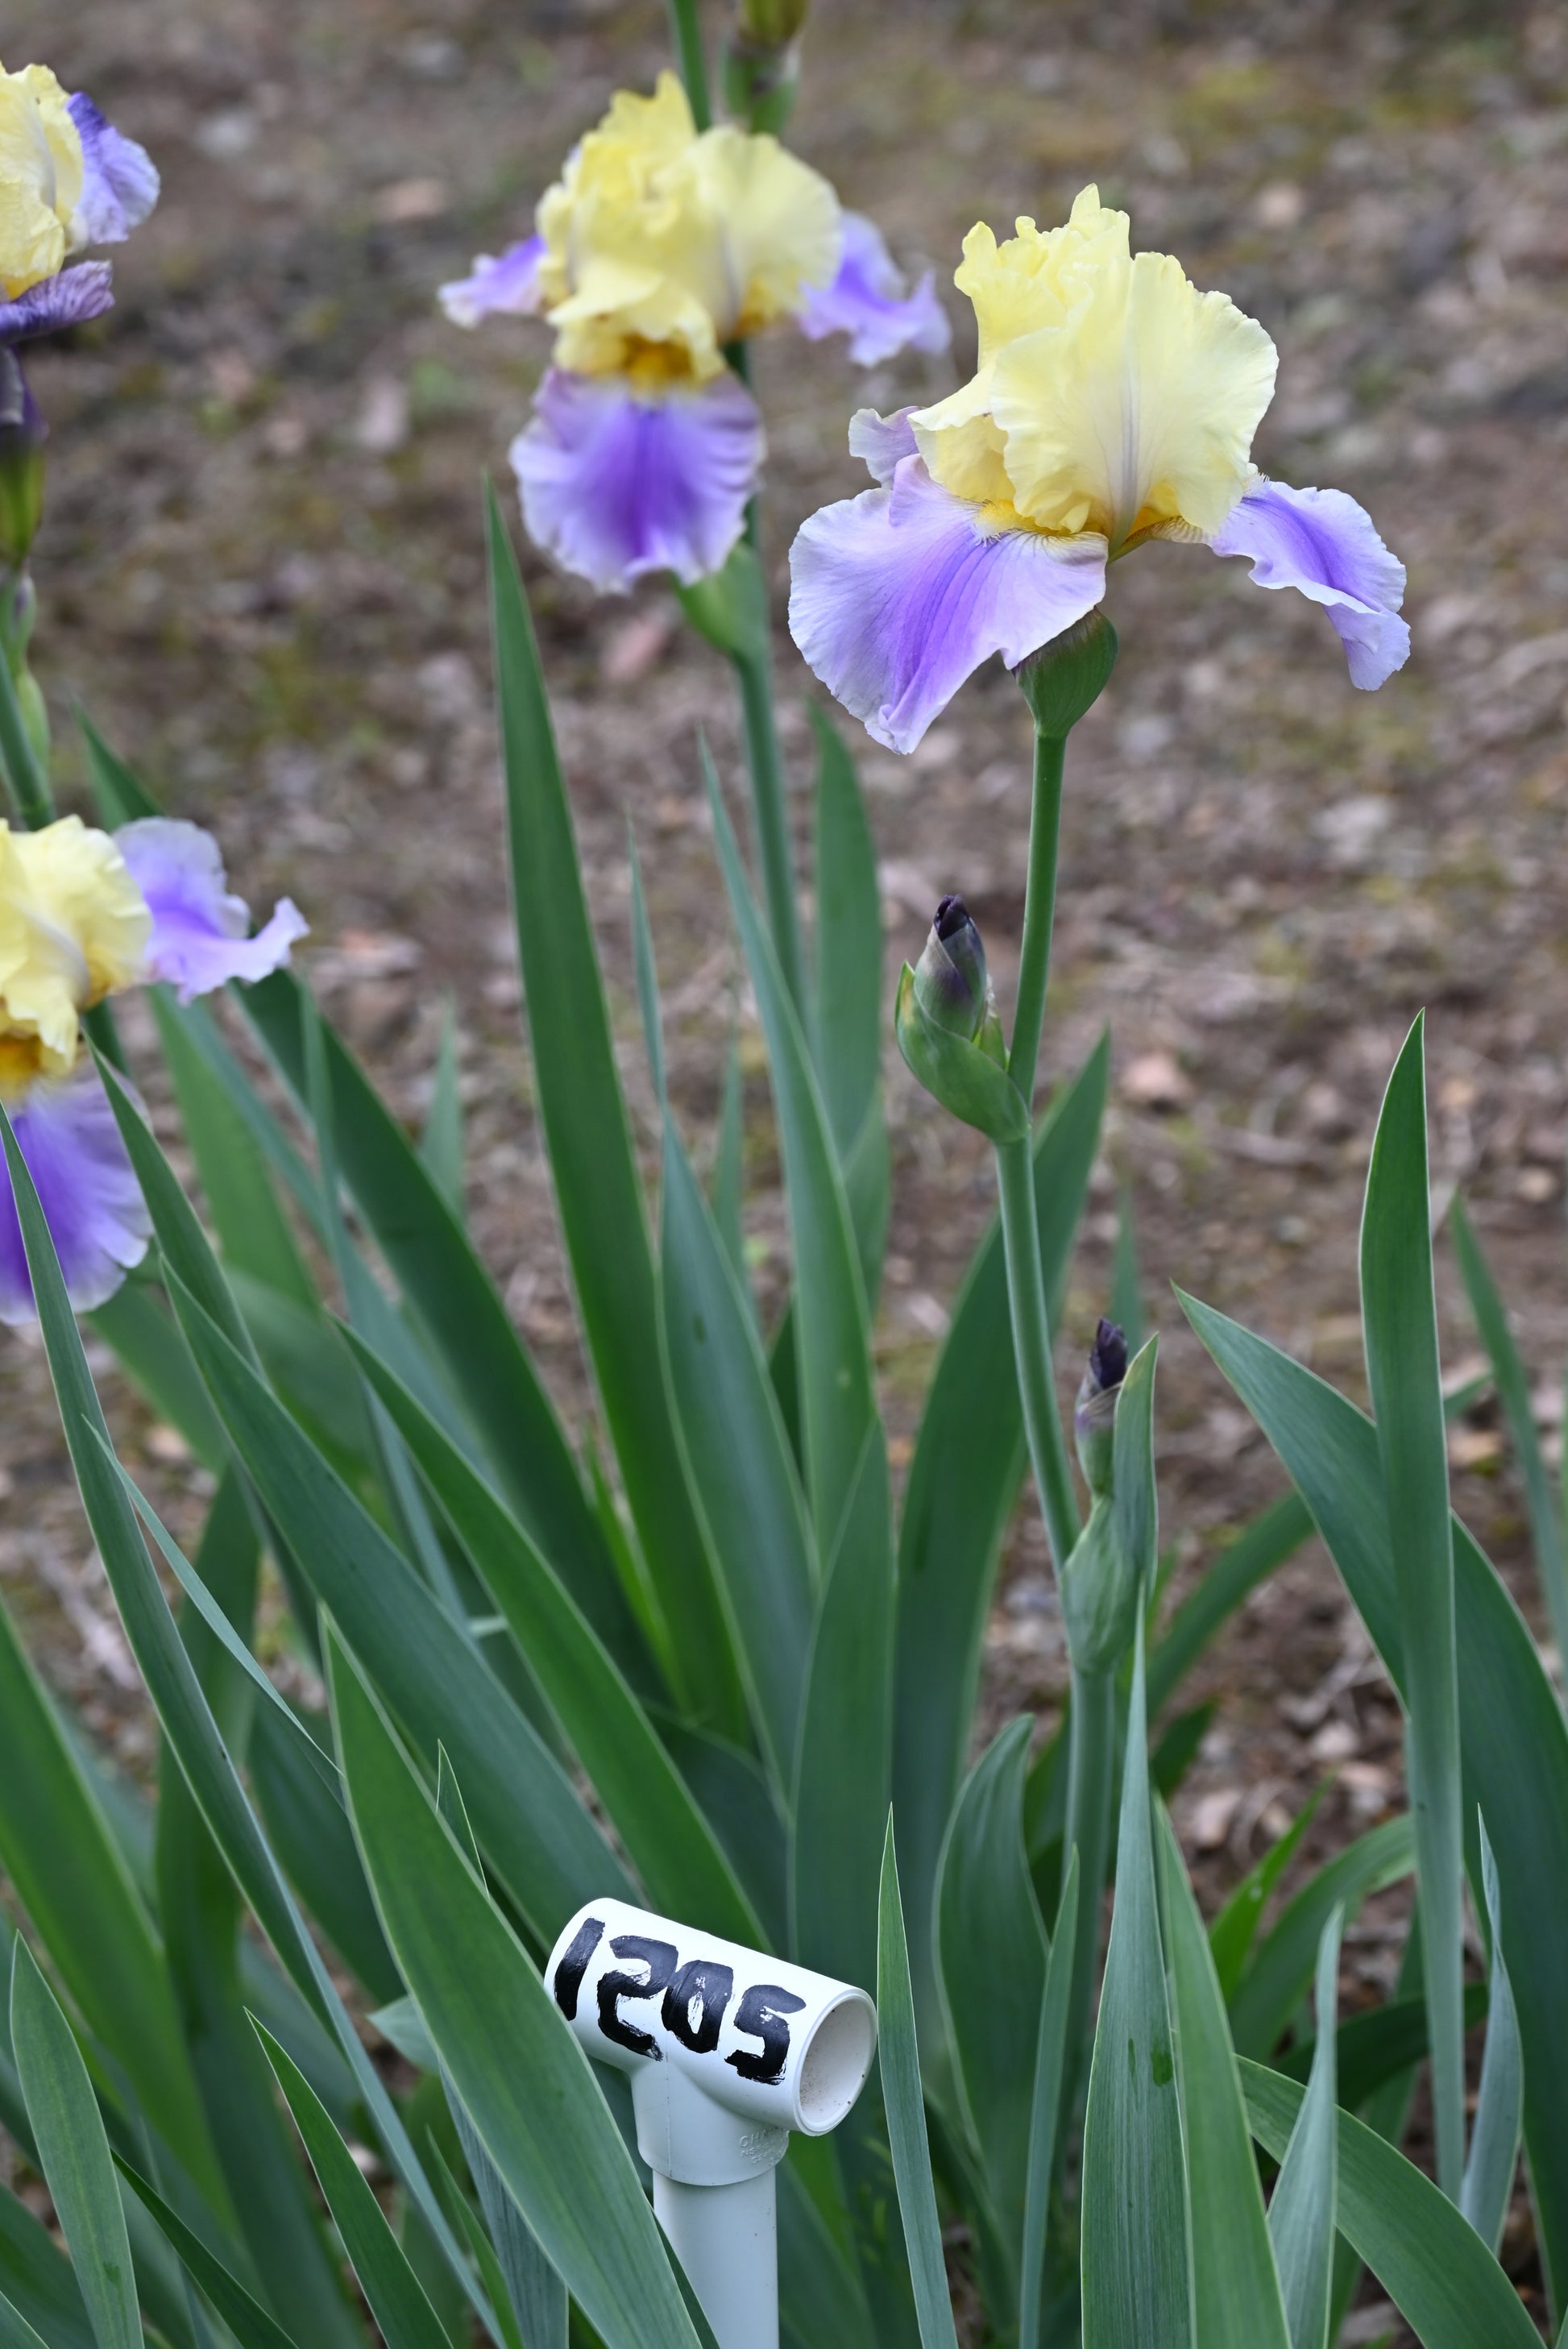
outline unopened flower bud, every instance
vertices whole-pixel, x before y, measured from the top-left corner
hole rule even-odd
[[[924,1088],[947,1109],[998,1143],[1016,1142],[1028,1134],[1028,1108],[1007,1073],[1007,1055],[990,984],[981,936],[961,896],[952,894],[941,900],[917,968],[903,965],[895,1006],[895,1032],[905,1061]]]
[[[1158,1514],[1152,1445],[1153,1375],[1157,1341],[1152,1338],[1130,1365],[1124,1332],[1115,1323],[1100,1319],[1078,1400],[1074,1423],[1079,1459],[1093,1496],[1087,1522],[1061,1570],[1061,1600],[1069,1654],[1076,1671],[1094,1674],[1113,1669],[1134,1638],[1140,1595],[1151,1588],[1157,1552]]]
[[[1105,1318],[1100,1319],[1075,1407],[1074,1432],[1080,1467],[1095,1499],[1109,1497],[1111,1489],[1116,1407],[1119,1390],[1128,1368],[1128,1352],[1124,1331]]]
[[[34,399],[20,366],[13,353],[0,347],[0,567],[15,572],[25,564],[41,520],[44,485],[44,446],[48,429]]]
[[[754,133],[781,134],[791,116],[799,87],[799,43],[793,40],[779,46],[759,44],[738,33],[726,45],[722,62],[723,88],[727,111]]]
[[[1098,1323],[1096,1337],[1091,1348],[1087,1376],[1101,1392],[1119,1386],[1126,1376],[1129,1356],[1125,1332],[1119,1325],[1101,1316]]]
[[[809,15],[810,0],[738,0],[736,28],[741,36],[757,44],[780,47],[799,38]]]
[[[1040,735],[1061,740],[1097,699],[1110,677],[1119,650],[1116,629],[1099,607],[1028,656],[1014,672],[1031,710]]]
[[[798,87],[799,36],[808,14],[809,0],[739,0],[734,26],[724,49],[723,70],[725,102],[730,114],[754,132],[780,133],[792,110]]]
[[[929,1019],[938,1026],[970,1041],[976,1040],[993,1005],[983,940],[962,896],[954,893],[941,899],[914,976],[914,998]]]

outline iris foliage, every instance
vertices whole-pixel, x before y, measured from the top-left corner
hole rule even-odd
[[[656,1183],[638,1164],[538,653],[507,523],[492,501],[487,525],[505,815],[536,1094],[597,1407],[595,1439],[565,1426],[464,1225],[460,1107],[449,1060],[416,1142],[289,969],[230,986],[226,1015],[158,988],[157,1029],[206,1215],[185,1196],[99,1019],[98,1069],[155,1239],[95,1330],[215,1480],[204,1529],[186,1559],[115,1456],[39,1194],[8,1118],[0,1131],[39,1320],[88,1519],[162,1736],[156,1802],[108,1778],[0,1614],[0,1857],[14,1895],[0,2120],[50,2195],[65,2250],[15,2190],[0,2191],[0,2341],[12,2349],[349,2349],[373,2325],[390,2348],[686,2349],[711,2335],[654,2221],[618,2080],[591,2068],[540,1981],[540,1959],[584,1900],[620,1895],[875,1992],[882,2038],[874,2081],[836,2137],[794,2143],[779,2176],[781,2323],[797,2349],[945,2349],[959,2275],[965,2338],[1036,2349],[1328,2349],[1367,2264],[1428,2349],[1504,2349],[1539,2337],[1497,2255],[1522,2142],[1551,2310],[1568,2300],[1568,1732],[1541,1654],[1495,1571],[1449,1508],[1433,1296],[1421,1025],[1393,1071],[1368,1171],[1361,1280],[1374,1421],[1282,1351],[1193,1299],[1182,1307],[1292,1480],[1173,1612],[1161,1600],[1155,1344],[1103,1325],[1068,1448],[1051,1349],[1107,1098],[1106,1042],[1034,1113],[1067,734],[1109,676],[1116,642],[1089,600],[1024,679],[1039,733],[1024,964],[1009,1045],[962,901],[949,898],[898,999],[898,1037],[923,1084],[995,1143],[1000,1206],[959,1291],[896,1504],[870,1343],[891,1180],[879,1078],[886,1020],[874,852],[851,754],[819,724],[814,952],[806,953],[779,813],[758,569],[746,543],[693,618],[737,659],[763,843],[760,899],[717,776],[706,773],[719,874],[764,1036],[789,1217],[793,1286],[780,1322],[762,1329],[741,1242],[734,1095],[709,1185],[664,1088],[656,944],[635,895],[638,987],[662,1128]],[[1290,1879],[1305,1813],[1205,1928],[1164,1806],[1208,1719],[1182,1688],[1218,1630],[1315,1526],[1406,1708],[1412,1809]],[[1030,1471],[1048,1525],[1074,1671],[1067,1719],[1047,1739],[1025,1718],[974,1752],[983,1637],[1001,1546]],[[1459,1260],[1522,1460],[1550,1619],[1568,1633],[1563,1533],[1504,1310],[1460,1206]],[[1339,2021],[1339,1936],[1363,1899],[1414,1873],[1419,1899],[1395,1998]],[[0,748],[19,822],[48,817],[47,767],[17,662],[0,662]],[[329,1710],[295,1707],[255,1661],[258,1594],[269,1561]],[[107,831],[158,813],[145,784],[89,728],[88,762]],[[730,80],[778,116],[797,18],[774,59],[756,28]],[[1401,2152],[1416,2073],[1431,2058],[1437,2178]],[[1468,2109],[1463,2034],[1485,2014],[1485,2062]],[[1482,1957],[1465,1968],[1466,1887]]]

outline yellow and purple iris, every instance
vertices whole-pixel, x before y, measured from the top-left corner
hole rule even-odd
[[[1373,688],[1405,662],[1410,636],[1399,612],[1406,575],[1361,507],[1340,491],[1298,490],[1264,480],[1251,462],[1251,441],[1274,394],[1277,354],[1266,332],[1220,292],[1199,293],[1171,255],[1130,252],[1128,215],[1102,207],[1092,186],[1079,194],[1067,224],[1045,233],[1025,218],[1004,243],[982,224],[969,233],[955,283],[976,311],[979,360],[973,380],[944,401],[885,418],[863,409],[851,422],[850,449],[865,461],[878,486],[820,511],[802,526],[791,553],[790,631],[812,669],[879,742],[908,752],[961,684],[994,653],[1014,667],[1102,601],[1108,564],[1150,538],[1182,540],[1249,559],[1259,585],[1295,588],[1322,606],[1346,646],[1352,684]]]
[[[842,211],[830,183],[769,137],[723,124],[697,133],[681,82],[666,71],[649,98],[622,91],[537,206],[536,233],[439,290],[449,317],[467,327],[493,314],[542,315],[556,333],[555,350],[528,426],[510,450],[530,534],[568,569],[606,592],[624,591],[646,574],[668,571],[687,585],[720,568],[740,535],[766,449],[757,402],[726,359],[726,347],[789,316],[811,338],[843,330],[857,362],[873,365],[906,347],[944,350],[950,331],[929,275],[910,292],[870,221]]]
[[[70,256],[87,245],[119,243],[151,212],[159,193],[159,175],[143,149],[114,129],[86,93],[67,94],[48,67],[30,65],[15,73],[0,72],[0,348],[95,317],[112,305],[111,266],[102,260],[67,265]]]
[[[252,937],[245,903],[229,893],[218,844],[192,823],[157,818],[128,824],[111,838],[71,815],[29,833],[0,823],[0,1095],[37,1189],[73,1305],[85,1311],[107,1300],[147,1249],[150,1221],[107,1096],[82,1041],[81,1015],[105,999],[144,981],[163,980],[186,1002],[233,978],[253,981],[282,967],[306,926],[291,900],[282,900],[263,929]],[[32,1292],[10,1181],[0,1168],[0,1322],[22,1323],[34,1314]]]

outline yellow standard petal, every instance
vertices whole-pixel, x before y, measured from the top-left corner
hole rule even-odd
[[[10,300],[58,272],[69,248],[70,224],[82,193],[83,168],[80,139],[67,110],[66,94],[48,67],[30,66],[13,75],[0,69],[0,287]]]
[[[717,225],[723,279],[722,339],[749,335],[793,313],[808,288],[826,286],[837,269],[841,235],[841,206],[829,182],[767,134],[748,134],[731,126],[719,126],[702,135],[693,156],[694,175],[702,209]]]
[[[650,98],[620,92],[598,128],[585,136],[538,209],[538,225],[547,245],[540,280],[545,312],[557,331],[556,363],[581,373],[626,372],[654,379],[710,379],[723,369],[722,345],[793,308],[805,286],[827,283],[837,263],[840,209],[828,183],[771,140],[723,126],[696,135],[684,88],[665,71]]]
[[[966,236],[954,285],[975,306],[979,345],[976,376],[949,398],[912,416],[912,424],[932,474],[954,493],[977,502],[1008,504],[1014,497],[1005,461],[1005,436],[992,418],[995,364],[1000,353],[1025,336],[1066,323],[1093,268],[1129,255],[1129,223],[1126,214],[1102,207],[1093,186],[1079,193],[1067,224],[1045,233],[1027,216],[1016,221],[1016,236],[999,243],[989,227],[980,222]]]
[[[1171,256],[1130,253],[1126,215],[1103,209],[1092,188],[1080,194],[1067,227],[1044,237],[1026,221],[1007,246],[970,238],[961,275],[980,318],[982,365],[973,383],[953,399],[912,419],[933,475],[958,495],[1009,498],[1021,518],[1049,533],[1104,534],[1114,554],[1150,534],[1205,534],[1217,530],[1252,480],[1251,440],[1273,394],[1277,355],[1267,334],[1222,294],[1198,292]]]
[[[71,234],[71,224],[81,201],[84,182],[84,157],[79,133],[68,109],[68,93],[62,88],[51,67],[30,64],[15,78],[27,87],[37,107],[55,170],[55,207],[65,224],[73,248],[83,240]]]
[[[63,1075],[75,1064],[79,1045],[79,1014],[111,992],[133,983],[140,977],[151,926],[150,909],[112,839],[71,815],[36,833],[15,833],[0,822],[0,1034],[11,1079],[30,1057],[35,1074]]]

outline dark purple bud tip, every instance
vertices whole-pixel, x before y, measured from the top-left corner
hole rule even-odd
[[[915,976],[915,996],[924,1012],[941,1027],[973,1041],[985,1020],[990,999],[985,952],[980,934],[961,895],[953,893],[941,899]]]
[[[1089,1376],[1102,1392],[1118,1386],[1125,1380],[1129,1359],[1125,1333],[1121,1328],[1102,1317],[1099,1322],[1089,1358]]]

